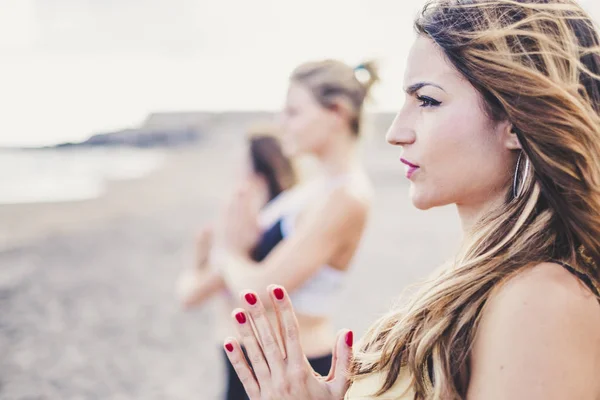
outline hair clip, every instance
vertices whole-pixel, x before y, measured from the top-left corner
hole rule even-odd
[[[368,83],[371,78],[371,74],[364,64],[361,63],[355,67],[354,68],[354,75],[357,80],[362,84],[364,84]]]

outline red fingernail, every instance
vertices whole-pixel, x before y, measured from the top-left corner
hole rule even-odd
[[[238,312],[235,317],[238,322],[238,323],[243,324],[246,322],[246,317],[244,313],[242,312]]]
[[[256,296],[252,293],[247,293],[245,296],[246,301],[251,305],[255,305],[257,301],[257,300]]]
[[[234,347],[233,346],[231,343],[227,343],[225,346],[225,348],[228,350],[226,351],[233,352]]]
[[[353,343],[353,332],[351,331],[347,332],[347,333],[345,337],[345,341],[348,347],[352,347]]]
[[[276,299],[281,300],[284,298],[284,291],[280,288],[276,288],[273,290],[274,296],[275,294]]]

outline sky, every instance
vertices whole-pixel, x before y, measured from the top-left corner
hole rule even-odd
[[[105,0],[0,0],[0,145],[42,145],[85,138],[95,133],[137,126],[150,112],[200,110],[278,110],[282,105],[289,74],[294,67],[304,61],[325,58],[338,58],[352,65],[367,59],[376,59],[380,63],[382,83],[374,89],[372,108],[389,111],[398,109],[403,98],[402,89],[403,65],[413,39],[412,21],[424,0]],[[599,0],[583,0],[583,4],[600,20]]]

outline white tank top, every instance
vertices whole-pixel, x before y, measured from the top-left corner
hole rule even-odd
[[[313,316],[327,316],[333,313],[346,276],[346,272],[324,264],[306,281],[289,294],[296,311],[302,314]],[[324,180],[319,180],[291,190],[286,195],[284,210],[280,215],[281,223],[281,234],[284,239],[295,233],[298,215],[318,196],[327,196],[331,191],[347,182],[351,175],[344,175],[334,179]]]
[[[351,175],[347,174],[336,178],[327,180],[321,179],[299,185],[282,193],[267,204],[259,214],[259,226],[266,230],[281,220],[281,234],[283,239],[293,234],[296,228],[296,221],[299,214],[318,196],[325,197],[334,189],[347,182]],[[320,267],[314,274],[299,287],[289,293],[290,297],[296,311],[302,314],[312,316],[329,316],[335,310],[336,302],[343,286],[346,272],[334,268],[326,264]],[[212,248],[213,259],[218,259],[222,249]],[[225,297],[232,297],[228,289],[224,289]]]

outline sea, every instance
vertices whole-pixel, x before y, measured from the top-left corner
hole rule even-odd
[[[47,203],[81,201],[97,198],[104,193],[110,181],[122,181],[142,178],[160,167],[165,160],[166,155],[163,151],[152,149],[120,148],[70,148],[72,149],[0,150],[0,205],[38,203]]]

